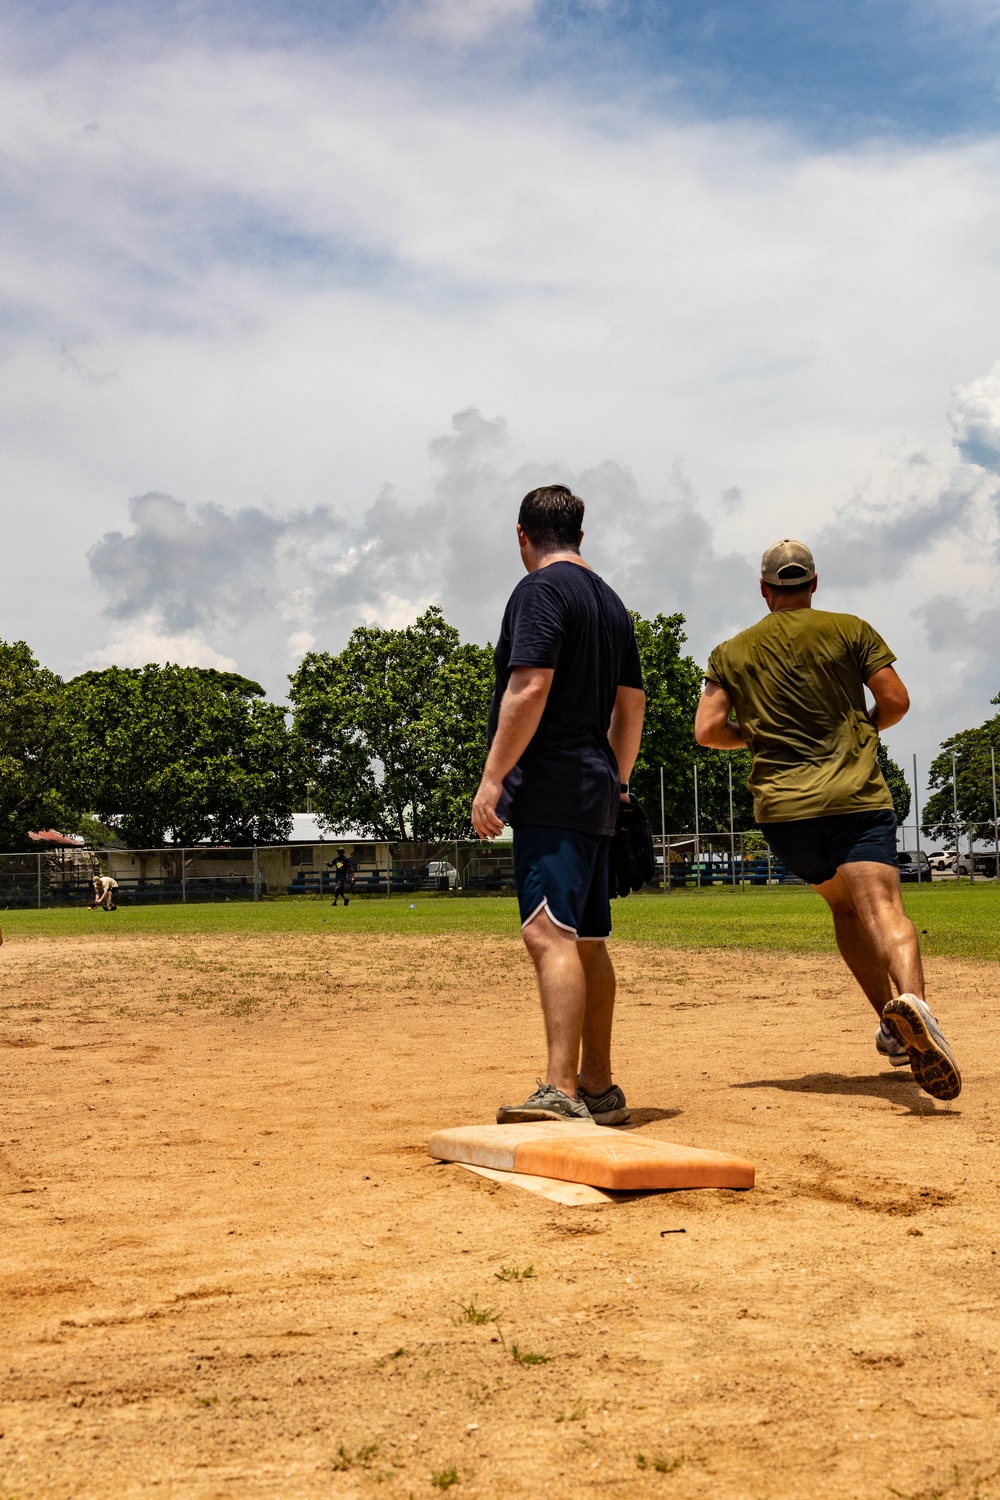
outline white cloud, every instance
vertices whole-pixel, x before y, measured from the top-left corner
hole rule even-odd
[[[455,46],[467,46],[483,42],[498,30],[532,20],[539,7],[540,0],[415,0],[398,6],[393,19],[406,32]]]
[[[953,431],[953,440],[965,461],[1000,474],[1000,361],[987,374],[955,389],[949,415]]]
[[[287,639],[287,648],[290,655],[295,659],[302,657],[316,644],[316,638],[310,631],[298,631],[292,633]]]
[[[52,665],[67,671],[76,652],[105,652],[99,610],[86,611],[84,552],[94,544],[94,578],[128,652],[180,640],[279,686],[295,639],[336,646],[361,618],[393,622],[439,598],[468,633],[491,636],[518,565],[508,540],[515,502],[531,482],[570,476],[591,503],[587,532],[596,560],[645,611],[685,609],[699,653],[754,614],[754,563],[773,535],[804,533],[828,549],[826,580],[863,613],[907,622],[921,597],[958,591],[975,615],[992,607],[992,492],[982,474],[945,460],[947,390],[960,385],[955,432],[962,458],[991,467],[997,377],[967,384],[998,355],[984,309],[1000,298],[995,215],[1000,166],[996,141],[811,153],[773,130],[669,121],[631,98],[598,106],[547,78],[537,88],[449,87],[363,46],[256,50],[187,38],[132,53],[81,48],[54,62],[0,65],[7,223],[0,273],[10,309],[2,337],[0,492],[10,499],[9,547],[18,560],[5,597],[2,634],[26,636]],[[461,42],[532,20],[528,3],[441,4],[418,11]],[[945,645],[921,664],[928,699],[950,659]],[[456,410],[462,418],[426,469],[426,442]],[[50,603],[56,592],[84,625],[70,632]],[[955,712],[974,713],[971,686]]]
[[[136,619],[126,627],[117,629],[105,645],[89,653],[76,664],[79,670],[100,669],[113,665],[123,667],[141,667],[151,663],[180,665],[231,671],[237,670],[236,660],[219,652],[195,633],[169,634],[162,619],[155,611]]]

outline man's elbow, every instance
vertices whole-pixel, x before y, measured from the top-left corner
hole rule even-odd
[[[879,716],[888,727],[899,722],[908,712],[910,708],[910,699],[907,690],[901,687],[900,691],[896,692],[879,707]]]
[[[714,726],[696,717],[694,729],[694,739],[699,746],[706,747],[711,747],[714,739]]]

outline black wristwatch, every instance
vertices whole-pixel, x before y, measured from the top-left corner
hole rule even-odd
[[[620,794],[628,794],[629,790],[629,783],[620,783]]]

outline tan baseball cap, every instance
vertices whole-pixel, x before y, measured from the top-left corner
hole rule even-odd
[[[761,580],[775,587],[809,583],[815,576],[816,570],[812,552],[803,542],[786,538],[775,543],[764,552],[761,564]]]

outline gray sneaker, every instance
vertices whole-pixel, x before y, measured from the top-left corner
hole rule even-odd
[[[961,1075],[950,1048],[926,1002],[911,994],[903,994],[887,1003],[883,1013],[883,1022],[906,1050],[915,1079],[921,1088],[935,1098],[946,1101],[956,1098],[961,1090]]]
[[[630,1114],[623,1091],[618,1085],[612,1085],[609,1089],[598,1095],[588,1093],[582,1087],[578,1088],[579,1098],[587,1107],[592,1118],[597,1124],[609,1126],[626,1123],[630,1118]]]
[[[554,1086],[537,1079],[538,1088],[520,1106],[502,1106],[497,1110],[496,1119],[498,1124],[523,1123],[546,1120],[592,1122],[592,1117],[585,1103],[580,1100],[574,1100]]]
[[[875,1043],[877,1052],[894,1067],[909,1066],[910,1060],[908,1052],[885,1025],[881,1024],[876,1031]]]

